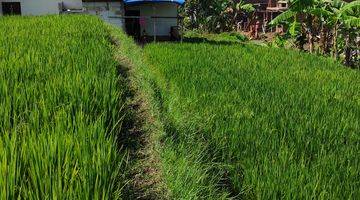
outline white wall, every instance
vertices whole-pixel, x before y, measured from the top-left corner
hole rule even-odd
[[[21,2],[21,7],[22,15],[34,15],[59,14],[59,8],[58,4],[61,2],[67,2],[71,4],[82,5],[87,9],[88,13],[98,15],[106,21],[113,24],[118,26],[124,28],[124,19],[120,18],[124,15],[124,7],[122,2],[82,2],[82,0],[0,0],[0,17],[2,14],[1,2]],[[177,19],[162,18],[158,19],[152,19],[151,16],[164,17],[177,17],[178,14],[177,9],[177,4],[171,3],[158,3],[154,4],[148,3],[132,6],[127,6],[127,10],[140,10],[140,14],[145,20],[145,25],[141,27],[141,33],[145,30],[147,34],[151,36],[154,35],[154,20],[156,25],[156,35],[161,36],[170,36],[170,28],[173,26],[177,26]]]
[[[129,10],[140,10],[140,16],[145,18],[146,25],[142,27],[141,28],[141,34],[145,28],[146,33],[151,36],[154,35],[154,19],[155,21],[156,27],[155,32],[156,30],[156,35],[161,36],[170,36],[170,28],[173,26],[177,26],[177,19],[173,18],[171,19],[167,18],[153,19],[149,18],[152,16],[163,17],[178,17],[177,4],[173,3],[158,3],[154,4],[148,3],[149,4],[144,4],[132,6],[127,6],[126,9]]]
[[[22,15],[38,15],[55,14],[59,14],[59,8],[58,4],[61,2],[67,2],[77,4],[81,4],[83,0],[0,0],[0,15],[2,15],[1,1],[2,2],[20,2],[21,4],[21,9]]]
[[[124,19],[120,17],[124,16],[124,12],[123,3],[119,2],[83,2],[83,6],[85,9],[87,13],[100,16],[103,20],[114,25],[119,27],[124,28]]]

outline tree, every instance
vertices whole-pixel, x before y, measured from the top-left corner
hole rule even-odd
[[[358,30],[360,26],[360,1],[356,1],[349,3],[339,0],[291,0],[289,10],[281,14],[273,20],[270,24],[273,25],[281,24],[285,23],[290,24],[288,30],[289,34],[295,37],[299,35],[306,35],[309,46],[309,52],[314,53],[316,38],[319,37],[320,51],[323,54],[328,54],[332,45],[332,53],[335,59],[339,59],[339,54],[343,52],[345,59],[345,65],[351,65],[352,54],[353,50],[352,46],[355,41],[355,39],[358,35]],[[344,44],[339,44],[339,38],[344,40]]]
[[[232,31],[236,29],[238,22],[245,13],[254,11],[255,10],[252,4],[248,4],[241,0],[188,0],[182,13],[185,15],[185,19],[187,28],[194,29],[199,29],[203,31],[214,32]]]

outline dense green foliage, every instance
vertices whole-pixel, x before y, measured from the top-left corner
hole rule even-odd
[[[121,128],[122,110],[123,103],[122,96],[122,83],[117,74],[116,63],[112,56],[112,49],[106,27],[100,20],[94,17],[80,16],[50,16],[46,17],[6,17],[0,18],[0,168],[0,199],[106,199],[119,197],[124,181],[122,175],[125,155],[117,152],[118,147],[115,136]]]
[[[241,21],[242,17],[254,11],[256,6],[252,4],[248,4],[246,0],[187,0],[185,6],[181,9],[181,13],[184,17],[184,22],[185,28],[192,30],[196,29],[202,31],[216,32],[231,31],[237,30],[237,24]]]
[[[164,178],[170,191],[175,199],[192,199],[196,198],[215,199],[230,197],[269,199],[353,199],[360,196],[359,190],[360,152],[360,91],[359,72],[346,69],[331,60],[291,51],[247,45],[216,45],[215,44],[155,44],[145,47],[146,59],[150,69],[144,69],[155,92],[155,96],[162,113],[161,118],[164,124],[166,133],[163,139],[165,145],[162,153]]]
[[[287,26],[287,33],[285,37],[296,39],[295,45],[301,50],[304,50],[306,44],[308,44],[308,48],[311,53],[315,51],[324,55],[333,55],[334,58],[344,60],[346,65],[358,68],[360,67],[359,52],[359,43],[356,37],[359,37],[360,19],[360,1],[353,1],[349,3],[342,0],[289,0],[290,9],[282,13],[273,20],[270,24],[281,24]]]

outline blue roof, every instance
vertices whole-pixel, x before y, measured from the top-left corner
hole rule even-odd
[[[124,0],[124,3],[128,5],[138,4],[145,3],[175,3],[179,5],[183,5],[185,2],[185,0]]]

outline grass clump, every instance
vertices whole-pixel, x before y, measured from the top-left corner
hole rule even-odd
[[[162,113],[161,117],[165,131],[162,155],[164,170],[164,178],[175,199],[214,199],[234,197],[248,199],[272,199],[276,198],[293,199],[351,199],[359,196],[360,178],[359,142],[360,98],[359,72],[346,69],[331,60],[283,49],[267,48],[249,45],[222,45],[209,43],[195,44],[149,44],[145,49],[146,58],[149,68],[147,72],[153,87],[154,93]]]
[[[123,175],[126,156],[124,152],[120,152],[116,139],[121,129],[122,118],[125,113],[123,109],[123,84],[117,72],[117,64],[113,58],[112,49],[106,27],[98,18],[86,16],[48,16],[44,17],[4,17],[0,19],[0,99],[0,199],[108,199],[121,197],[121,190],[125,183]]]
[[[184,41],[187,42],[195,42],[199,43],[203,42],[218,43],[240,43],[248,41],[248,38],[244,35],[240,33],[236,32],[225,32],[218,34],[204,33],[200,33],[193,31],[186,31],[184,35]]]

